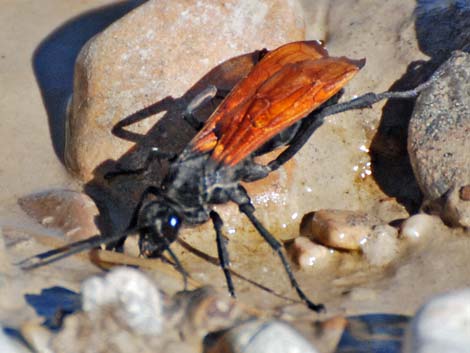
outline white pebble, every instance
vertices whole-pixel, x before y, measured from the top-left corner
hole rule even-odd
[[[208,353],[262,353],[266,352],[275,353],[319,353],[303,336],[290,326],[280,321],[273,320],[267,321],[257,321],[251,321],[236,327],[229,330],[221,337],[217,343]]]
[[[456,291],[439,296],[426,303],[418,312],[409,326],[404,345],[403,353],[470,353],[470,287],[462,290]]]
[[[129,327],[135,331],[144,334],[157,334],[161,333],[163,324],[162,305],[162,300],[159,292],[155,285],[142,273],[135,269],[123,267],[113,270],[104,277],[93,277],[85,281],[82,285],[82,301],[84,310],[91,313],[101,311],[98,309],[111,307],[119,318]]]
[[[314,266],[320,266],[326,264],[330,260],[332,256],[335,251],[324,246],[315,243],[306,237],[301,236],[294,239],[293,243],[290,245],[288,250],[293,260],[299,267],[303,269],[310,268]]]
[[[423,238],[429,236],[435,226],[437,221],[436,217],[425,214],[418,214],[411,217],[404,221],[401,227],[400,232],[400,237],[410,240],[414,242],[418,241]]]
[[[399,251],[398,242],[398,232],[395,228],[388,225],[380,225],[375,227],[366,241],[361,244],[361,248],[366,259],[371,265],[378,266],[385,266],[395,259]]]

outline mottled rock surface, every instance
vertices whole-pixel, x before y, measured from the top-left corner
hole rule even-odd
[[[88,42],[77,59],[74,82],[74,92],[68,122],[65,155],[68,168],[83,180],[90,180],[96,167],[106,160],[120,158],[133,144],[112,135],[111,131],[117,122],[139,111],[150,118],[130,128],[133,132],[144,134],[154,125],[163,112],[167,112],[165,128],[159,136],[162,142],[171,141],[173,148],[181,147],[181,141],[187,140],[191,130],[181,118],[182,110],[194,96],[210,82],[217,83],[220,88],[230,88],[246,69],[215,73],[200,81],[210,70],[228,59],[266,47],[273,48],[290,41],[302,39],[304,34],[304,24],[296,1],[268,0],[195,1],[191,0],[165,1],[151,0],[134,10]],[[175,141],[175,133],[179,134]]]
[[[100,233],[96,223],[96,218],[99,214],[99,211],[93,200],[86,194],[70,190],[50,190],[24,196],[19,199],[18,203],[25,212],[44,227],[54,229],[63,232],[69,241],[75,241],[87,238]]]
[[[421,94],[417,100],[409,128],[408,149],[413,169],[420,187],[426,198],[431,199],[437,199],[452,188],[466,185],[470,183],[470,63],[470,54],[462,52],[456,52],[439,70],[442,74],[432,87]]]

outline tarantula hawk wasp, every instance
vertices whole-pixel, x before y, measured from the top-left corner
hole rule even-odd
[[[142,256],[158,257],[167,250],[186,281],[186,273],[169,245],[177,239],[181,225],[194,226],[212,220],[215,231],[220,265],[224,272],[230,294],[234,296],[235,292],[229,268],[229,258],[222,232],[223,222],[218,213],[211,209],[212,205],[230,202],[237,204],[240,210],[279,257],[291,283],[301,300],[311,309],[317,312],[324,310],[324,305],[312,302],[299,285],[284,254],[282,245],[263,225],[257,218],[249,196],[240,182],[250,182],[261,179],[275,171],[297,153],[327,116],[348,110],[366,108],[383,99],[415,97],[433,82],[434,77],[410,91],[397,92],[369,93],[345,103],[337,103],[343,87],[365,65],[365,59],[354,60],[343,57],[330,57],[326,49],[318,41],[300,41],[286,44],[272,51],[261,51],[259,61],[252,69],[231,91],[202,126],[191,114],[200,103],[216,95],[216,89],[209,88],[196,97],[186,110],[185,118],[198,132],[179,155],[171,160],[168,173],[160,186],[150,186],[143,194],[126,233],[113,236],[97,236],[26,259],[22,264],[22,268],[35,268],[84,250],[122,240],[133,232],[139,232],[139,246]],[[284,145],[288,146],[278,157],[265,165],[256,164],[254,158]],[[134,174],[144,171],[155,155],[162,156],[162,152],[152,149],[142,169],[110,173],[108,177],[124,174]],[[143,202],[151,193],[155,197],[152,201]]]

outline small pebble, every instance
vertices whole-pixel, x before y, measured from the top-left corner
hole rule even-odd
[[[403,353],[470,353],[470,288],[466,288],[436,297],[432,299],[421,307],[412,321],[408,328],[404,345]]]
[[[459,189],[459,199],[461,199],[463,201],[470,201],[470,185],[465,185]]]
[[[45,227],[59,230],[65,234],[70,241],[75,241],[84,239],[100,233],[95,223],[96,216],[99,215],[99,211],[93,200],[87,195],[76,191],[59,189],[55,190],[45,191],[25,196],[18,200],[19,205],[27,214]]]
[[[380,220],[363,212],[342,210],[325,209],[314,212],[305,215],[302,220],[300,233],[321,244],[330,247],[348,250],[357,250],[361,249],[361,245],[367,241],[375,226],[381,224]]]
[[[438,221],[437,217],[425,214],[417,214],[404,221],[400,228],[400,237],[407,239],[413,242],[417,242],[425,237],[430,236],[435,226]]]
[[[377,225],[372,231],[366,242],[361,243],[361,248],[366,259],[371,265],[378,266],[385,266],[395,259],[399,251],[398,240],[398,233],[397,229],[388,225]]]
[[[285,323],[280,321],[272,320],[268,321],[254,320],[235,327],[229,330],[225,333],[219,339],[206,353],[262,353],[266,352],[275,353],[318,353],[317,349],[310,344],[304,337],[293,328]]]
[[[322,245],[317,244],[313,242],[307,237],[300,236],[295,238],[292,244],[289,245],[288,250],[289,253],[294,262],[302,269],[306,269],[315,266],[319,266],[324,265],[330,260],[334,250],[328,248]]]
[[[161,333],[164,319],[162,313],[163,309],[161,295],[155,285],[141,272],[135,269],[122,267],[113,270],[104,277],[93,277],[85,281],[82,285],[82,297],[83,309],[91,314],[95,313],[100,316],[101,309],[107,309],[112,308],[114,314],[126,324],[131,329],[138,333],[159,335]]]

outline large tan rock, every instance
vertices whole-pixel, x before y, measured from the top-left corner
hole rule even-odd
[[[135,143],[115,137],[110,131],[117,122],[135,113],[151,117],[129,128],[134,132],[146,134],[166,110],[157,138],[162,145],[169,144],[177,151],[189,140],[192,131],[181,118],[181,112],[191,98],[210,82],[214,82],[223,88],[229,88],[251,67],[251,62],[244,61],[233,70],[233,63],[228,63],[222,70],[210,72],[213,68],[230,58],[264,48],[274,48],[284,43],[304,39],[304,25],[296,1],[266,0],[195,1],[191,0],[161,1],[154,0],[147,2],[112,25],[87,43],[78,57],[75,70],[74,91],[68,119],[65,154],[66,164],[73,173],[85,181],[91,180],[96,167],[106,160],[119,158]]]

